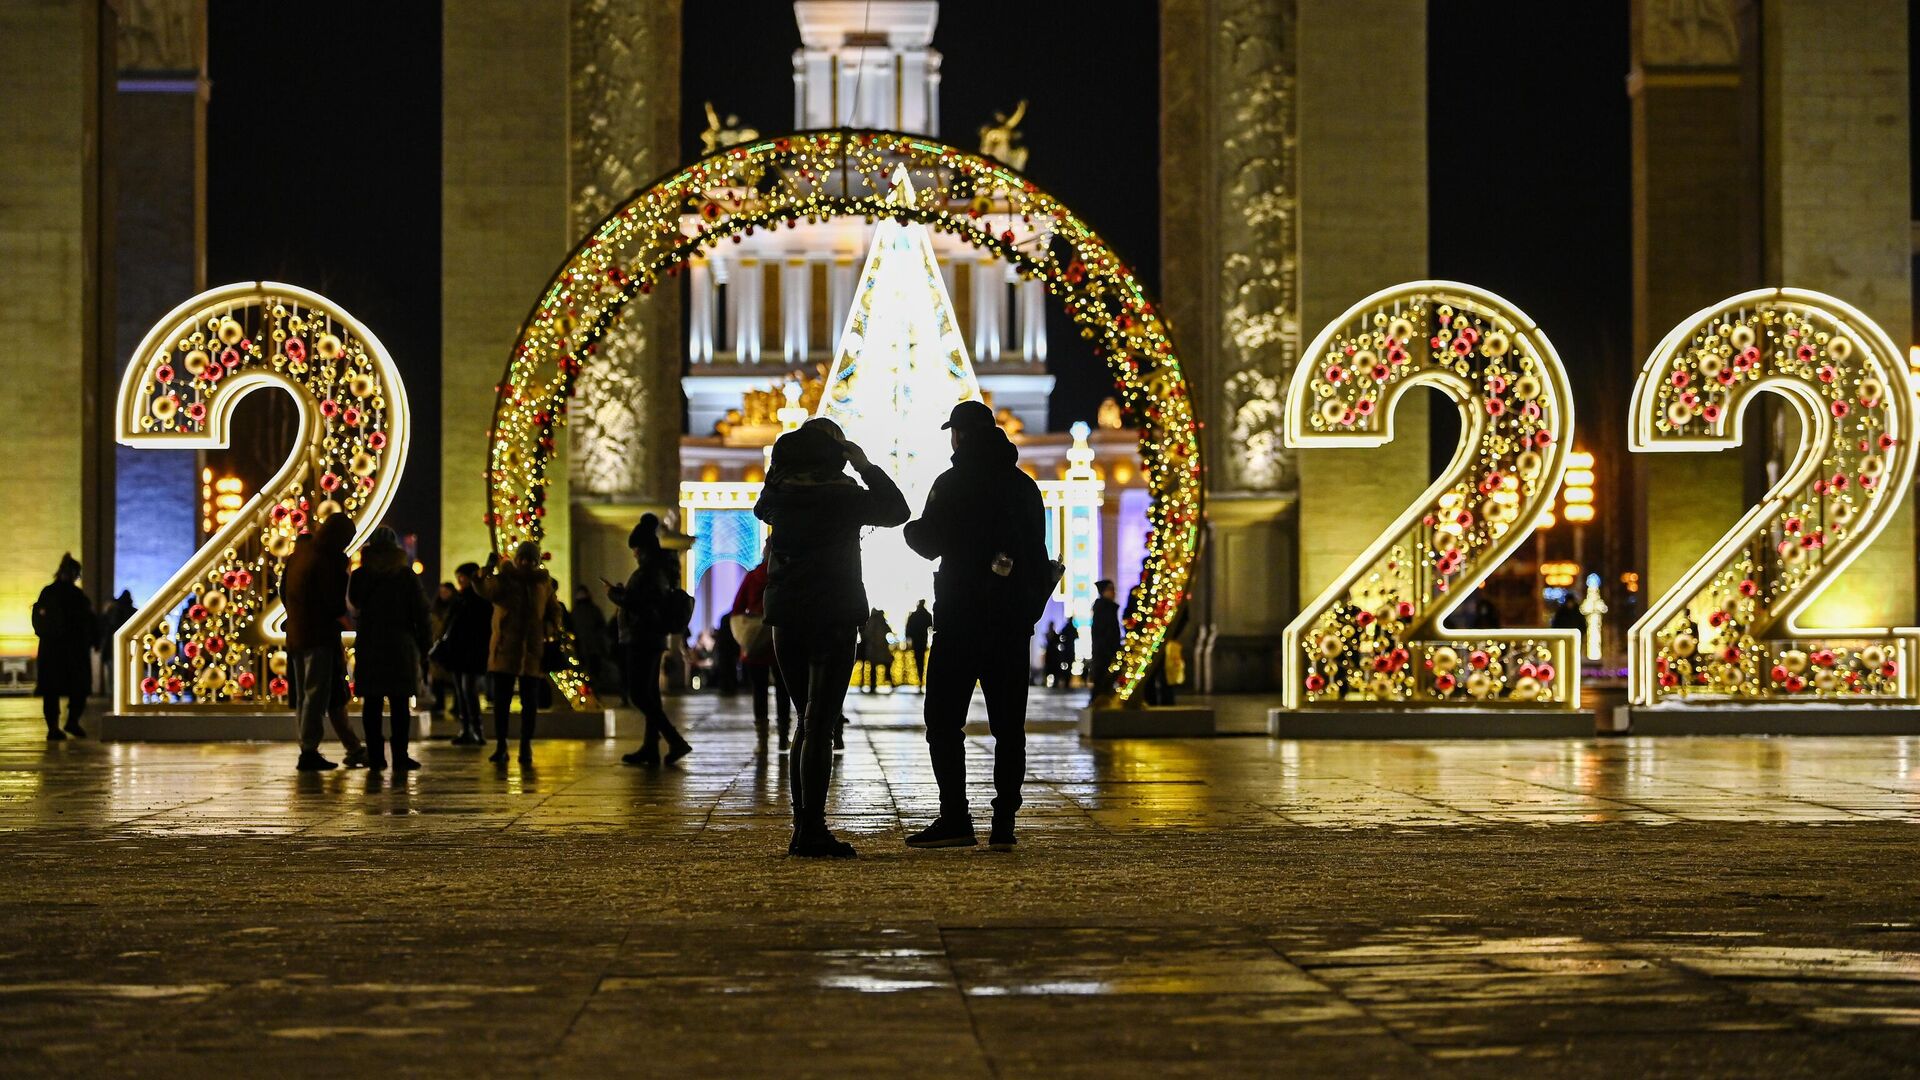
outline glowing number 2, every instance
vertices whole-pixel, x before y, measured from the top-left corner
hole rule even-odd
[[[1290,708],[1369,702],[1396,705],[1543,706],[1570,709],[1578,704],[1577,630],[1448,630],[1444,617],[1531,534],[1560,487],[1575,420],[1564,368],[1546,337],[1515,306],[1492,294],[1457,282],[1425,281],[1395,286],[1364,299],[1322,330],[1302,355],[1286,401],[1284,434],[1290,448],[1377,446],[1392,440],[1393,406],[1411,387],[1435,385],[1457,404],[1464,418],[1461,444],[1447,470],[1285,631],[1286,704]]]
[[[1797,455],[1771,490],[1635,623],[1629,637],[1632,700],[1641,705],[1688,698],[1759,700],[1912,701],[1911,669],[1920,633],[1887,629],[1808,630],[1796,625],[1800,614],[1882,530],[1914,478],[1915,458],[1909,439],[1914,402],[1902,355],[1883,330],[1859,311],[1832,297],[1800,290],[1771,288],[1735,296],[1695,314],[1672,331],[1645,363],[1632,400],[1631,450],[1638,452],[1686,452],[1739,447],[1741,413],[1765,391],[1782,395],[1797,411],[1801,439]]]
[[[195,296],[167,315],[145,336],[123,378],[117,402],[118,440],[130,446],[177,449],[214,448],[228,446],[234,409],[250,392],[274,385],[289,391],[300,407],[300,431],[293,451],[278,473],[195,553],[116,635],[117,708],[266,707],[286,694],[286,660],[279,644],[281,571],[300,531],[334,512],[350,513],[356,522],[355,547],[380,521],[393,497],[405,463],[409,425],[408,400],[395,367],[379,340],[348,313],[318,294],[289,285],[259,282],[229,285]]]

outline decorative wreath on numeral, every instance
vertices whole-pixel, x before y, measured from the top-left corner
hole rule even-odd
[[[193,297],[158,322],[139,345],[123,378],[117,408],[120,442],[156,450],[214,448],[226,446],[237,403],[255,390],[276,386],[292,394],[301,415],[300,433],[284,467],[118,631],[115,700],[121,707],[173,705],[264,705],[287,697],[287,664],[276,627],[281,572],[298,536],[332,513],[349,513],[357,525],[354,544],[381,521],[404,467],[409,419],[407,400],[396,369],[379,341],[350,315],[320,295],[289,285],[261,282],[229,285]]]
[[[663,177],[627,200],[598,224],[559,268],[522,327],[500,388],[488,462],[489,524],[496,551],[543,535],[549,466],[577,379],[628,302],[671,283],[689,257],[754,232],[844,216],[912,220],[945,231],[1009,259],[1020,274],[1041,280],[1107,360],[1124,405],[1139,426],[1144,475],[1153,499],[1142,579],[1134,594],[1125,642],[1114,671],[1118,695],[1129,698],[1152,664],[1186,600],[1198,540],[1202,494],[1200,447],[1184,374],[1167,329],[1138,279],[1097,234],[1062,203],[1001,163],[930,140],[886,131],[822,130],[768,138],[723,150]],[[887,202],[892,173],[903,165],[921,196],[916,207]],[[576,703],[591,695],[582,674],[570,669],[554,678]]]
[[[1879,533],[1911,484],[1915,459],[1907,436],[1914,402],[1903,357],[1879,327],[1857,310],[1829,296],[1781,288],[1744,294],[1705,309],[1675,329],[1649,359],[1634,398],[1635,451],[1688,451],[1738,446],[1740,413],[1764,391],[1777,392],[1798,407],[1802,442],[1793,465],[1756,508],[1652,607],[1632,632],[1636,701],[1694,696],[1769,699],[1908,700],[1913,635],[1887,630],[1806,630],[1794,625],[1797,616]]]
[[[1321,332],[1304,355],[1289,392],[1286,433],[1289,445],[1302,448],[1379,445],[1391,440],[1393,404],[1415,385],[1435,385],[1462,407],[1464,419],[1461,448],[1444,475],[1287,628],[1288,704],[1356,702],[1550,705],[1569,708],[1577,699],[1576,635],[1560,631],[1450,631],[1441,625],[1445,616],[1530,533],[1560,485],[1573,418],[1563,367],[1543,334],[1509,303],[1482,290],[1452,282],[1415,282],[1385,290],[1359,303]]]

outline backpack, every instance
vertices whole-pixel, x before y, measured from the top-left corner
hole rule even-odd
[[[695,602],[693,595],[676,586],[671,586],[662,592],[660,605],[655,614],[656,624],[652,629],[657,632],[669,635],[683,635],[688,633],[694,612]]]

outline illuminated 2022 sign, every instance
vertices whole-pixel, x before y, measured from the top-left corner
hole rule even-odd
[[[1885,527],[1911,485],[1916,461],[1910,439],[1914,397],[1902,354],[1883,331],[1861,312],[1830,296],[1794,289],[1768,289],[1735,296],[1696,313],[1669,333],[1645,364],[1632,401],[1631,448],[1638,452],[1696,452],[1739,447],[1741,413],[1766,393],[1779,395],[1795,410],[1799,442],[1772,489],[1636,621],[1629,635],[1631,695],[1636,704],[1712,700],[1904,703],[1913,701],[1911,670],[1920,636],[1910,629],[1803,629],[1797,617]]]
[[[409,425],[408,402],[397,371],[379,340],[353,317],[320,295],[289,285],[257,281],[220,287],[188,300],[162,319],[139,345],[123,378],[117,404],[118,439],[129,446],[164,450],[227,447],[237,403],[255,390],[277,388],[290,394],[298,406],[300,430],[279,472],[196,552],[116,635],[114,706],[120,710],[284,707],[287,688],[279,585],[285,562],[301,532],[333,513],[348,513],[356,523],[354,547],[379,523],[393,497],[405,463]]]
[[[1544,334],[1508,301],[1469,285],[1424,280],[1389,288],[1360,301],[1318,334],[1295,370],[1284,412],[1286,444],[1295,448],[1377,446],[1393,440],[1393,407],[1413,387],[1434,386],[1456,403],[1463,419],[1460,446],[1443,474],[1322,593],[1295,618],[1285,631],[1285,704],[1290,708],[1361,703],[1395,706],[1517,706],[1571,709],[1578,704],[1578,633],[1558,630],[1449,630],[1444,617],[1534,531],[1542,512],[1551,507],[1563,477],[1575,420],[1564,368]]]

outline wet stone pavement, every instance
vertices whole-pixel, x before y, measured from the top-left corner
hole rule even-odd
[[[757,756],[743,701],[677,700],[699,749],[674,770],[623,768],[620,743],[544,742],[532,768],[487,766],[483,753],[436,743],[416,749],[426,768],[403,779],[349,772],[297,777],[289,745],[46,745],[32,700],[0,698],[0,1075],[803,1076],[1101,1077],[1214,1075],[1887,1077],[1920,1073],[1920,740],[1895,738],[1286,743],[1255,737],[1083,744],[1061,699],[1038,704],[1019,850],[910,852],[899,842],[934,806],[912,697],[861,699],[836,782],[834,823],[862,852],[852,864],[786,860],[785,763]],[[971,746],[971,778],[985,780],[988,741]]]

